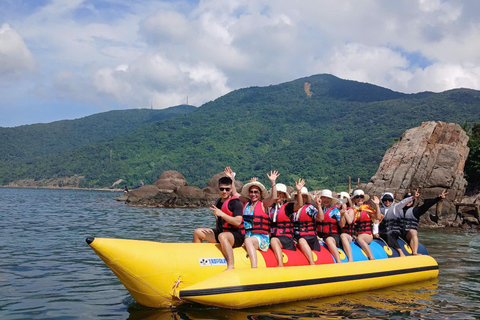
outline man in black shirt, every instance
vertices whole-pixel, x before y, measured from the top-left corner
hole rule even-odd
[[[194,230],[193,239],[193,243],[200,243],[204,240],[213,243],[220,243],[227,263],[227,269],[234,269],[233,248],[242,246],[244,240],[243,217],[243,207],[238,197],[232,196],[233,190],[233,182],[231,178],[227,177],[223,177],[219,179],[219,191],[220,197],[211,208],[216,219],[216,226],[215,230],[208,228],[198,228]]]

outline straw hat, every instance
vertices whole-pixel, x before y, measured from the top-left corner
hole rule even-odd
[[[286,194],[286,199],[288,200],[290,199],[290,195],[287,190],[287,186],[286,185],[281,183],[277,183],[276,185],[277,193],[280,192],[282,192]]]
[[[326,197],[331,199],[331,206],[337,204],[338,200],[339,199],[334,198],[331,190],[325,189],[324,188],[321,192],[320,197]]]
[[[357,196],[363,195],[365,198],[365,202],[369,200],[370,197],[366,194],[365,194],[363,190],[358,189],[353,192],[353,198],[355,198]]]
[[[247,198],[251,198],[249,196],[249,191],[252,186],[254,186],[258,187],[261,191],[261,195],[262,199],[264,199],[268,197],[268,193],[264,185],[258,181],[253,181],[255,182],[250,182],[244,185],[241,191],[241,195]]]
[[[302,187],[301,191],[299,192],[303,195],[307,195],[307,201],[308,203],[312,202],[312,196],[308,193],[308,189],[306,187]],[[296,199],[297,193],[297,191],[296,191],[291,195],[292,199]]]

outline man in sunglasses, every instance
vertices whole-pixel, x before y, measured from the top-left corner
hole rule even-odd
[[[219,179],[219,193],[220,197],[211,208],[216,219],[216,226],[215,230],[208,228],[198,228],[194,230],[193,239],[193,243],[200,243],[204,240],[213,243],[220,243],[227,263],[227,269],[233,269],[234,263],[233,248],[242,246],[244,239],[243,216],[243,208],[239,198],[233,195],[233,182],[231,178],[227,176]]]

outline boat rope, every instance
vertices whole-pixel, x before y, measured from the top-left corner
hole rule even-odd
[[[175,282],[174,286],[172,287],[173,291],[173,296],[175,296],[175,297],[180,299],[179,295],[178,294],[177,289],[179,285],[182,281],[180,280],[181,276],[182,275],[179,275],[177,280]]]

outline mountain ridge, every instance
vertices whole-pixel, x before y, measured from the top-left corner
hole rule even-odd
[[[3,185],[16,178],[66,176],[75,174],[85,176],[83,187],[105,187],[121,178],[133,186],[139,180],[152,184],[163,171],[172,170],[180,171],[192,185],[205,186],[210,178],[227,166],[231,166],[237,171],[239,179],[245,181],[255,175],[264,180],[265,173],[271,170],[279,170],[285,182],[290,183],[299,177],[306,178],[308,186],[316,188],[329,187],[333,189],[339,184],[344,184],[348,176],[359,177],[364,181],[369,179],[375,172],[388,146],[406,130],[429,120],[461,123],[480,121],[480,92],[469,89],[457,89],[446,92],[409,94],[401,93],[370,84],[341,79],[331,75],[314,75],[275,85],[238,89],[207,103],[190,112],[163,121],[147,123],[107,141],[97,141],[63,153],[59,156],[41,156],[35,166],[18,160],[1,173]],[[305,82],[310,84],[311,96],[306,93]]]

